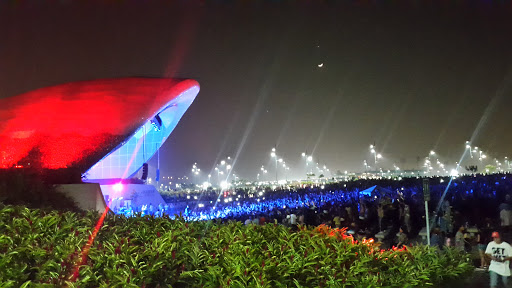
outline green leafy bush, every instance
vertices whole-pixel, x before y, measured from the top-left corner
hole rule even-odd
[[[94,213],[87,214],[48,212],[6,205],[0,212],[0,287],[68,286],[73,287],[144,287],[170,286],[175,287],[418,287],[433,286],[444,281],[467,276],[473,269],[466,254],[450,249],[443,251],[423,246],[398,249],[382,250],[371,240],[358,243],[345,235],[343,229],[334,229],[324,226],[311,228],[301,227],[296,233],[281,225],[268,224],[264,226],[253,225],[245,226],[238,222],[219,224],[212,222],[199,222],[187,223],[182,219],[154,218],[149,216],[128,218],[108,214],[83,262],[80,257],[100,216]]]

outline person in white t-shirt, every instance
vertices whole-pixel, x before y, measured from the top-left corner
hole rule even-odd
[[[508,279],[511,273],[510,271],[509,262],[512,258],[512,246],[506,242],[502,241],[499,232],[493,232],[492,235],[493,240],[487,246],[485,253],[491,260],[489,268],[490,276],[490,284],[491,288],[497,287],[498,283],[498,275],[501,276],[503,282],[506,288],[507,287]]]

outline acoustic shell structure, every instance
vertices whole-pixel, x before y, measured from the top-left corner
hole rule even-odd
[[[24,94],[0,100],[0,168],[21,167],[40,167],[44,169],[77,168],[83,172],[83,180],[87,182],[100,182],[107,179],[124,179],[132,177],[158,150],[176,126],[199,92],[199,85],[195,80],[185,79],[153,78],[119,78],[69,83],[35,90]]]

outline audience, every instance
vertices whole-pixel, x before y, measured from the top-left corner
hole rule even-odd
[[[195,221],[218,219],[222,221],[240,221],[246,224],[280,223],[288,226],[325,224],[335,227],[348,227],[348,232],[353,234],[355,238],[375,237],[380,231],[384,240],[396,245],[401,245],[418,238],[418,234],[425,225],[425,210],[422,185],[423,178],[405,178],[400,180],[384,179],[367,179],[327,184],[325,186],[285,187],[274,189],[267,187],[257,187],[219,192],[210,190],[199,192],[163,194],[166,205],[143,207],[125,207],[116,212],[131,216],[136,213],[149,214],[157,216],[181,214],[186,220]],[[465,230],[476,226],[488,229],[498,226],[509,227],[512,223],[512,200],[508,193],[512,192],[512,176],[508,174],[493,174],[491,175],[468,175],[455,178],[447,177],[437,177],[429,178],[431,199],[429,207],[432,233],[431,246],[442,247],[445,239],[449,246],[451,236],[455,238],[455,246],[463,250],[465,245],[470,242],[470,234]],[[480,240],[476,239],[474,244],[486,244],[482,232]],[[379,188],[369,192],[364,190],[375,185]],[[454,236],[452,227],[459,227]]]

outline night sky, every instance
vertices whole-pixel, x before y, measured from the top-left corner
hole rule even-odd
[[[460,160],[467,139],[483,149],[491,158],[512,157],[512,4],[490,4],[501,1],[443,1],[451,4],[435,5],[414,4],[422,1],[404,1],[400,4],[384,4],[392,1],[194,1],[13,1],[0,1],[0,98],[12,96],[38,88],[73,81],[133,76],[193,78],[200,82],[201,92],[161,150],[161,167],[164,175],[190,175],[192,164],[196,161],[205,175],[223,158],[230,156],[237,159],[233,171],[245,178],[254,179],[263,164],[273,173],[270,149],[276,145],[278,155],[292,166],[301,166],[301,152],[313,153],[315,161],[334,170],[363,171],[363,159],[373,163],[368,146],[374,142],[383,156],[382,167],[391,169],[394,162],[402,168],[417,168],[417,157],[425,158],[432,149],[448,164]]]

